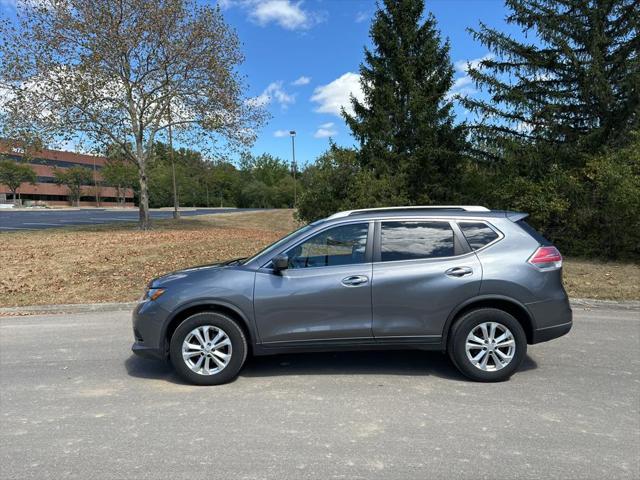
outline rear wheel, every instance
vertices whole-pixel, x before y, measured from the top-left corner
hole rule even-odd
[[[527,345],[525,332],[519,322],[510,314],[502,310],[490,308],[484,308],[467,312],[456,321],[452,328],[448,346],[448,352],[453,362],[464,375],[476,381],[493,382],[506,380],[518,369],[526,354]]]
[[[172,363],[181,377],[190,382],[200,385],[214,385],[226,383],[234,379],[238,374],[245,360],[248,348],[246,338],[243,331],[233,319],[223,314],[212,312],[201,312],[193,315],[184,320],[176,329],[171,339],[170,346],[170,355]]]

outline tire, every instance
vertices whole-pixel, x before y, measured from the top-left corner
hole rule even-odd
[[[179,376],[191,383],[199,385],[217,385],[229,382],[236,378],[242,367],[246,358],[248,350],[247,340],[243,331],[235,320],[224,314],[213,312],[201,312],[193,315],[184,320],[177,328],[171,337],[170,346],[170,359]],[[221,346],[214,350],[212,343],[216,338],[220,338],[216,343]],[[221,331],[223,336],[218,337]]]
[[[467,312],[454,322],[450,334],[447,351],[452,361],[462,374],[473,380],[483,382],[495,382],[507,380],[519,367],[526,355],[527,345],[525,332],[519,322],[511,315],[503,310],[491,308],[482,308]],[[473,337],[470,336],[473,331]]]

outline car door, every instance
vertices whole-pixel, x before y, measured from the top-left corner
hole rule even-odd
[[[459,236],[457,227],[447,220],[392,220],[379,222],[376,228],[376,243],[372,277],[373,333],[377,341],[398,341],[439,342],[447,318],[453,309],[465,300],[478,294],[482,277],[481,265],[476,256]]]
[[[254,293],[254,309],[257,327],[263,344],[303,343],[316,342],[339,342],[358,340],[372,340],[371,283],[372,267],[371,263],[373,224],[369,222],[356,222],[326,228],[290,248],[284,252],[289,258],[288,268],[277,273],[267,265],[256,273]]]

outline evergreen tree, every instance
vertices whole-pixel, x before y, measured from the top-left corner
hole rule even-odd
[[[353,115],[343,112],[348,125],[360,144],[358,158],[363,167],[370,169],[375,177],[394,178],[397,190],[393,196],[406,197],[412,203],[425,203],[451,200],[463,142],[460,127],[454,126],[451,100],[448,95],[453,82],[453,67],[450,59],[448,42],[442,42],[434,17],[430,13],[423,21],[424,5],[423,0],[385,0],[376,13],[370,29],[373,49],[365,49],[365,59],[360,68],[360,82],[365,97],[362,102],[352,98]]]
[[[514,154],[513,148],[526,156],[534,144],[537,152],[536,159],[528,158],[542,175],[552,163],[562,167],[583,166],[588,156],[604,147],[619,147],[629,141],[631,131],[638,128],[640,105],[640,0],[505,0],[511,12],[506,22],[520,26],[527,37],[534,36],[531,40],[521,41],[508,34],[481,24],[479,30],[470,30],[474,37],[489,48],[494,55],[469,70],[471,77],[490,94],[490,99],[465,98],[462,104],[479,115],[480,121],[472,127],[478,151],[487,157],[500,158]]]

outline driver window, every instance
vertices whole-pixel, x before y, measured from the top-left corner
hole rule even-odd
[[[289,259],[289,269],[295,269],[313,267],[333,266],[364,263],[368,229],[368,223],[359,223],[340,226],[324,231],[285,252]]]

